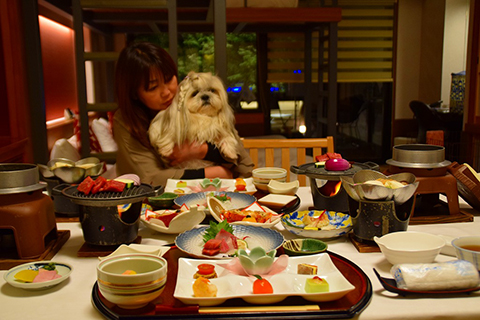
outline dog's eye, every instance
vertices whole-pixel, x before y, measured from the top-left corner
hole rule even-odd
[[[191,96],[194,97],[200,92],[197,90],[193,92]]]
[[[216,90],[214,89],[210,89],[210,92],[215,93],[216,93]]]

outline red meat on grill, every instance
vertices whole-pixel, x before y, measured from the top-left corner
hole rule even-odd
[[[107,181],[103,176],[102,178],[101,176],[96,179],[95,178],[95,183],[92,189],[91,190],[91,194],[95,194],[101,190],[105,185],[107,182]]]
[[[95,184],[95,181],[89,176],[83,180],[78,186],[77,189],[78,191],[83,193],[86,195],[90,194],[90,193],[92,189]]]

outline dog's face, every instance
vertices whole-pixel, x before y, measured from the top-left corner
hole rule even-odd
[[[181,85],[186,89],[185,98],[185,106],[191,114],[200,114],[212,117],[217,116],[228,103],[227,96],[223,85],[220,79],[210,73],[194,73],[189,75],[188,79],[184,80]]]

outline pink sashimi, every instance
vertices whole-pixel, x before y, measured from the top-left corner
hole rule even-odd
[[[223,229],[221,229],[217,234],[215,237],[216,240],[221,240],[225,242],[228,247],[228,250],[221,252],[227,252],[234,249],[238,249],[237,241],[235,236],[229,232]],[[221,248],[221,249],[225,249],[225,245],[224,244]]]
[[[44,282],[56,279],[61,277],[62,276],[58,274],[56,270],[51,270],[39,269],[39,274],[34,278],[33,283]]]

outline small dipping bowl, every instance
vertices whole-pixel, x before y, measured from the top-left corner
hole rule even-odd
[[[445,240],[439,236],[433,234],[409,231],[399,231],[386,234],[379,238],[375,236],[374,240],[387,260],[392,264],[411,263],[432,263],[435,259],[445,244]]]
[[[328,246],[325,242],[317,239],[305,238],[307,239],[298,239],[288,240],[283,243],[283,248],[286,254],[290,256],[295,256],[316,254],[324,252],[327,250]]]
[[[166,192],[158,196],[148,198],[148,202],[154,207],[161,208],[172,208],[174,204],[174,200],[179,196],[177,194],[169,192]]]
[[[108,301],[117,305],[121,308],[128,309],[135,309],[143,307],[158,297],[163,291],[165,287],[167,278],[167,262],[163,257],[147,254],[142,254],[128,254],[113,256],[102,260],[97,266],[97,281],[100,292]],[[136,274],[124,274],[129,271],[134,271]]]
[[[466,236],[464,237],[460,237],[452,240],[452,245],[455,249],[456,255],[459,260],[465,260],[470,262],[475,265],[480,272],[480,236]]]
[[[281,182],[286,182],[287,174],[287,170],[283,168],[275,167],[262,167],[253,170],[252,172],[253,182],[257,189],[265,191],[268,191],[268,185],[271,180],[275,180]]]

